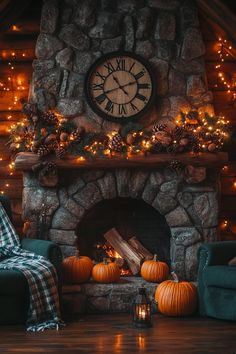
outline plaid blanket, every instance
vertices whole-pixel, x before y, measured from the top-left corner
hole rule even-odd
[[[26,278],[29,286],[30,300],[27,321],[27,331],[33,331],[35,332],[50,328],[60,328],[63,324],[60,318],[59,301],[57,287],[57,275],[54,267],[45,257],[34,254],[21,248],[19,239],[4,209],[0,202],[0,269],[7,269],[16,270],[22,272]]]

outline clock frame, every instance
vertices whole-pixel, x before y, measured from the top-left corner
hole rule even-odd
[[[102,56],[94,62],[88,71],[85,80],[85,96],[88,103],[91,108],[98,116],[111,121],[123,124],[137,119],[144,115],[149,110],[153,103],[156,91],[156,85],[154,73],[149,62],[135,53],[125,52],[112,52]]]

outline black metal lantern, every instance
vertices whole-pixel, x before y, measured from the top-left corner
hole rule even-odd
[[[138,292],[138,294],[134,302],[133,307],[133,323],[135,327],[140,328],[148,328],[152,326],[151,319],[151,303],[146,293],[146,292],[145,288],[140,288]]]

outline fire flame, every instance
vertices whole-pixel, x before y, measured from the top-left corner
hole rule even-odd
[[[114,248],[108,244],[106,243],[104,244],[98,244],[97,243],[96,248],[100,249],[102,248],[105,252],[109,258],[111,260],[109,261],[117,262],[117,263],[120,267],[121,272],[121,276],[126,276],[131,275],[131,271],[128,269],[127,269],[120,265],[121,263],[117,260],[122,260],[122,258],[118,252],[114,250]]]

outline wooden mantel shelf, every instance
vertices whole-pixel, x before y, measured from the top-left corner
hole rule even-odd
[[[37,154],[23,152],[17,154],[15,160],[15,169],[24,171],[29,170],[35,165],[43,161],[54,162],[61,169],[102,169],[125,168],[157,168],[161,166],[167,165],[174,160],[178,160],[187,165],[190,165],[206,167],[221,167],[228,163],[228,154],[223,152],[215,153],[185,153],[174,155],[165,153],[153,154],[145,157],[143,156],[133,156],[129,158],[118,157],[104,158],[96,158],[92,160],[83,160],[74,157],[70,157],[63,159],[57,159],[54,157],[40,158]]]

